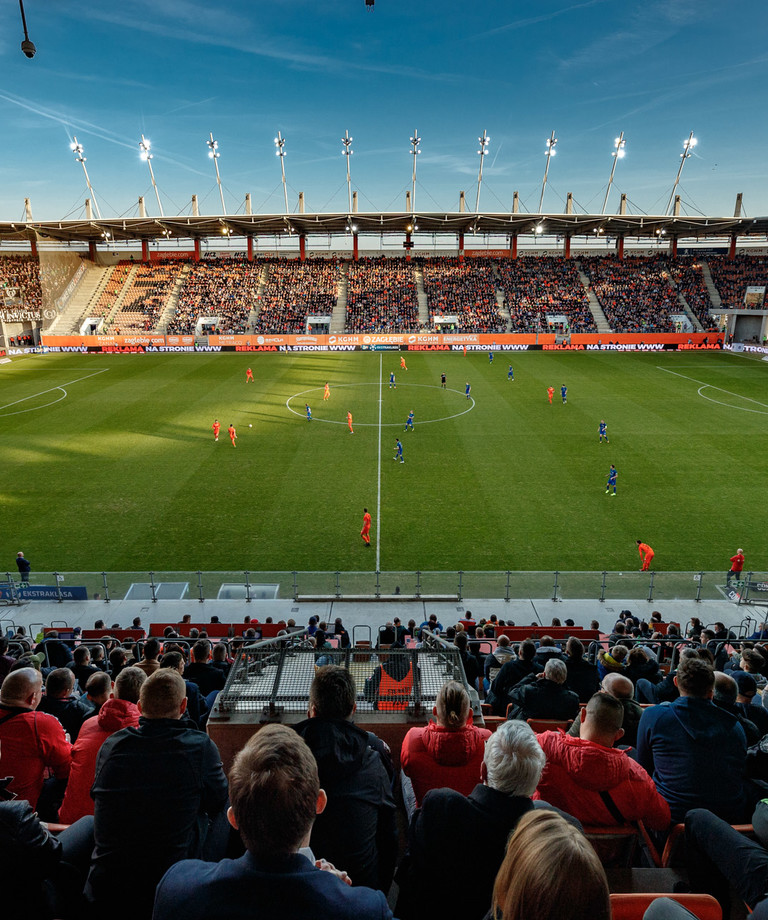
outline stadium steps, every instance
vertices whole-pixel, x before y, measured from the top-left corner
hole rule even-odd
[[[707,261],[701,261],[703,278],[710,298],[713,309],[717,310],[722,308],[722,301],[719,293],[715,285]]]
[[[677,290],[677,296],[678,302],[692,323],[695,331],[700,332],[705,331],[697,316],[691,310],[687,300],[681,292]],[[669,284],[672,284],[671,279]]]
[[[112,326],[116,316],[120,310],[128,292],[132,288],[137,272],[137,264],[133,263],[130,267],[129,271],[125,279],[119,294],[110,312],[105,318],[105,326]]]
[[[162,334],[166,333],[168,324],[175,314],[177,310],[179,298],[184,283],[191,270],[191,265],[186,262],[182,267],[175,282],[164,309],[158,320],[155,331]]]
[[[348,289],[349,285],[348,274],[348,266],[342,263],[337,289],[336,303],[332,311],[330,330],[331,334],[342,334],[345,330],[345,322],[348,299]]]
[[[266,263],[261,266],[259,276],[259,280],[256,293],[256,299],[248,316],[246,322],[246,326],[247,330],[252,332],[256,331],[260,309],[269,274],[269,265]]]
[[[428,328],[430,324],[429,307],[427,295],[424,286],[424,280],[423,269],[420,267],[415,267],[413,272],[416,285],[418,308],[418,314],[419,324],[421,328]]]
[[[93,266],[88,268],[64,310],[54,321],[48,329],[47,334],[65,335],[72,334],[79,334],[80,324],[97,303],[111,273],[111,266]]]
[[[584,287],[592,314],[596,324],[598,333],[610,333],[612,330],[602,309],[590,285],[589,279],[583,270],[580,262],[576,259],[575,263],[581,281]]]

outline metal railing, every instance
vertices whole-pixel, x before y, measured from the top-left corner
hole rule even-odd
[[[743,582],[733,582],[734,596],[727,596],[724,572],[703,571],[695,572],[479,571],[196,571],[102,572],[32,572],[30,585],[49,587],[45,599],[64,602],[74,588],[81,588],[80,598],[104,602],[132,599],[155,603],[168,599],[202,602],[209,600],[240,600],[322,598],[341,600],[352,598],[418,600],[436,597],[487,599],[509,601],[518,599],[587,600],[606,602],[617,600],[644,600],[652,604],[666,600],[730,600],[738,604],[768,604],[768,572],[745,572]],[[30,597],[15,573],[6,573],[6,583],[0,583],[0,603],[15,604]]]

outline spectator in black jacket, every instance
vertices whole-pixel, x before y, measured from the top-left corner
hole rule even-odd
[[[517,683],[530,674],[540,673],[543,669],[534,662],[536,647],[532,640],[528,639],[522,642],[518,649],[518,658],[503,665],[492,685],[486,700],[492,707],[492,711],[496,715],[505,716],[508,704],[511,700],[511,693]]]
[[[570,637],[566,645],[567,688],[578,695],[580,703],[587,703],[599,688],[598,667],[584,660],[584,645],[577,637]]]
[[[530,675],[522,680],[512,691],[511,700],[516,706],[508,715],[508,719],[536,719],[573,720],[580,710],[578,695],[566,688],[567,668],[563,661],[553,659],[547,662],[543,674]]]
[[[192,648],[192,661],[186,668],[183,675],[185,679],[194,683],[198,686],[201,694],[207,700],[209,696],[223,689],[226,679],[222,671],[209,663],[211,652],[211,646],[209,640],[199,640]]]
[[[88,680],[92,674],[97,673],[100,669],[95,666],[91,663],[91,655],[90,650],[87,646],[81,645],[74,648],[74,662],[69,666],[74,674],[81,692],[85,690]]]
[[[72,743],[76,742],[82,723],[92,714],[92,707],[88,703],[81,700],[80,695],[75,693],[75,674],[68,668],[59,668],[52,671],[46,679],[46,693],[42,698],[38,707],[39,711],[48,713],[56,717],[69,735]]]
[[[732,676],[736,682],[738,691],[736,702],[740,712],[756,725],[762,737],[768,733],[768,711],[761,705],[753,705],[753,700],[757,693],[757,684],[753,676],[745,672],[732,672]]]

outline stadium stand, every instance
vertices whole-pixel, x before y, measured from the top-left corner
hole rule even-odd
[[[473,259],[465,261],[446,257],[422,261],[424,287],[428,300],[432,331],[448,331],[494,333],[505,331],[506,321],[499,312],[496,296],[496,288],[492,261],[487,259]],[[456,317],[456,321],[449,324],[439,321],[447,316]]]
[[[413,264],[403,259],[367,258],[350,264],[348,274],[348,286],[346,328],[348,332],[373,332],[378,333],[419,331],[418,304]]]
[[[306,318],[312,314],[330,315],[337,302],[337,290],[339,279],[339,269],[337,260],[316,259],[303,262],[292,260],[269,261],[268,266],[268,275],[260,301],[259,312],[255,331],[270,334],[301,334],[306,332]]]
[[[0,289],[4,296],[8,295],[11,289],[16,289],[18,298],[22,301],[31,309],[39,309],[42,304],[42,292],[40,280],[40,269],[38,259],[32,256],[10,256],[0,259]]]
[[[248,317],[256,302],[261,265],[235,260],[228,260],[224,262],[201,262],[193,264],[183,280],[175,313],[168,324],[167,331],[174,334],[193,334],[201,317],[218,316],[217,331],[224,333],[242,333],[247,331]]]
[[[669,313],[677,313],[680,309],[675,289],[669,284],[669,272],[666,257],[632,257],[620,261],[616,255],[587,257],[580,259],[583,269],[613,331],[624,333],[658,333],[675,331],[675,327]]]
[[[547,316],[566,316],[568,326],[561,331],[565,333],[597,332],[597,326],[590,310],[587,295],[574,262],[557,257],[528,257],[498,263],[499,280],[511,318],[510,331],[524,333],[549,330]]]
[[[712,304],[704,278],[702,260],[695,257],[682,257],[670,261],[670,271],[679,292],[683,295],[691,310],[699,320],[704,330],[709,331],[717,331],[717,325],[709,314]]]
[[[148,332],[154,329],[168,302],[179,275],[180,267],[179,262],[168,262],[138,264],[132,279],[125,290],[120,308],[113,318],[113,323],[123,332]]]
[[[760,286],[768,286],[768,259],[741,254],[732,259],[722,256],[709,257],[707,260],[713,281],[720,295],[723,306],[732,309],[743,308],[746,287],[751,285]]]

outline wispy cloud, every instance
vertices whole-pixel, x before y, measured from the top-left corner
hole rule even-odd
[[[586,1],[556,10],[551,10],[538,16],[518,19],[503,25],[468,37],[471,39],[486,38],[504,33],[523,29],[559,18],[574,12],[610,2],[610,0],[584,0]]]

